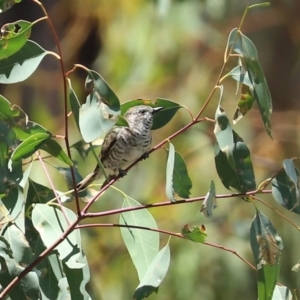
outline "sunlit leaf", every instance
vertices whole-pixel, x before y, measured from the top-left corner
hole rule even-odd
[[[255,99],[253,97],[249,90],[249,86],[248,88],[245,84],[244,86],[243,84],[241,94],[237,107],[237,108],[234,114],[233,119],[233,123],[235,124],[244,116],[250,111],[253,105]]]
[[[0,278],[0,283],[3,288],[7,287],[11,282],[17,276],[24,271],[24,267],[22,267],[14,260],[13,253],[8,242],[1,235],[0,240],[0,263],[1,267]],[[9,295],[11,299],[38,299],[39,293],[39,281],[36,272],[30,271],[26,276],[19,280],[16,286],[10,291]]]
[[[10,84],[20,82],[26,80],[36,69],[44,57],[48,54],[52,54],[52,52],[47,51],[40,47],[39,45],[32,41],[28,40],[24,46],[16,53],[10,56],[6,59],[0,61],[0,83],[5,84]]]
[[[120,112],[120,105],[119,101],[117,97],[101,76],[97,72],[90,70],[85,70],[89,73],[86,82],[86,88],[90,93],[87,97],[85,102],[82,106],[79,111],[79,125],[82,136],[85,142],[89,143],[96,139],[105,134],[114,126],[118,119]]]
[[[236,132],[232,130],[229,120],[224,110],[219,105],[216,112],[216,122],[214,131],[217,141],[215,145],[215,161],[217,172],[224,186],[228,189],[233,188],[240,192],[245,192],[253,190],[256,186],[254,172],[248,147],[243,140]]]
[[[148,269],[136,290],[133,296],[133,300],[140,300],[148,297],[151,293],[156,292],[159,286],[163,280],[168,270],[170,262],[170,251],[168,243],[165,247],[158,252],[152,261]]]
[[[223,95],[223,86],[221,86],[220,89],[220,95],[219,104],[216,110],[215,115],[215,122],[214,133],[218,144],[221,150],[226,156],[229,163],[234,170],[235,167],[235,163],[233,158],[232,151],[234,143],[233,138],[233,133],[230,122],[225,111],[221,106],[221,103]]]
[[[289,289],[285,286],[281,286],[277,284],[274,290],[274,291],[273,295],[272,300],[292,300],[292,295]]]
[[[39,133],[32,135],[26,139],[16,148],[11,157],[11,160],[14,161],[26,158],[30,156],[37,151],[46,140],[50,138],[50,135],[47,133]]]
[[[264,214],[257,210],[256,215],[252,223],[250,231],[250,241],[252,250],[256,264],[257,268],[258,284],[258,296],[259,300],[271,300],[274,289],[277,281],[280,268],[280,262],[281,252],[283,248],[282,240],[278,234],[275,228],[271,222]]]
[[[153,231],[140,229],[130,228],[126,228],[120,227],[122,237],[127,248],[138,273],[139,280],[142,281],[150,266],[154,258],[157,254],[159,250],[159,234]],[[152,216],[147,210],[143,209],[144,210],[134,210],[126,212],[121,214],[119,221],[120,225],[127,225],[140,226],[148,228],[157,229],[156,222]],[[133,207],[140,206],[140,204],[129,196],[125,196],[122,208],[123,207]]]
[[[187,224],[183,226],[182,230],[182,234],[185,238],[194,242],[200,243],[204,243],[206,239],[207,235],[206,230],[204,225],[201,225],[201,227],[195,226],[194,225],[192,230],[191,231],[188,225]]]
[[[252,86],[252,84],[249,78],[248,72],[246,71],[242,65],[239,65],[235,67],[226,75],[229,76],[230,76],[239,83],[243,83],[242,84],[247,86],[250,87]]]
[[[87,78],[86,79],[86,84],[85,86],[87,91],[92,90],[92,88],[95,92],[100,101],[104,103],[106,105],[112,110],[119,114],[120,108],[120,104],[119,99],[100,74],[92,70],[87,70],[88,74]]]
[[[45,246],[48,247],[52,245],[54,240],[61,238],[64,232],[69,226],[63,214],[60,209],[44,204],[35,204],[32,213],[32,222],[35,228],[39,233]],[[57,249],[59,254],[60,260],[62,260],[67,264],[69,268],[82,268],[85,264],[79,261],[82,256],[81,241],[80,234],[79,230],[73,230],[68,236],[68,238],[63,240],[55,249]],[[67,208],[63,208],[70,222],[74,222],[77,218],[77,217],[72,211]]]
[[[245,67],[248,73],[249,79],[251,83],[250,91],[253,95],[253,98],[257,101],[261,116],[266,130],[270,137],[273,138],[272,133],[270,120],[272,111],[272,101],[268,86],[261,66],[258,60],[258,56],[257,51],[254,45],[251,40],[236,29],[233,29],[230,34],[228,39],[225,57],[228,53],[227,51],[233,46],[233,51],[241,55],[245,63]]]
[[[27,265],[31,262],[32,256],[32,251],[27,240],[26,239],[25,235],[23,233],[17,225],[13,223],[9,223],[4,229],[1,233],[6,239],[9,243],[11,247],[11,249],[13,253],[14,258],[18,264],[23,265]]]
[[[208,192],[201,206],[200,211],[202,214],[208,218],[211,218],[213,213],[212,213],[213,211],[217,206],[216,198],[215,185],[213,180],[211,180],[210,187]]]
[[[1,30],[0,47],[0,60],[8,58],[8,57],[17,52],[22,48],[28,39],[31,33],[31,31],[32,23],[22,20],[20,20],[13,23],[8,23],[2,26]]]
[[[158,98],[154,101],[145,99],[139,99],[131,100],[122,104],[121,107],[121,114],[124,115],[127,110],[132,107],[139,105],[147,105],[153,107],[163,107],[164,109],[154,114],[154,118],[152,128],[152,130],[158,129],[162,127],[168,123],[174,116],[177,111],[177,110],[182,107],[177,103],[167,99]],[[117,125],[122,126],[124,126],[122,120],[121,120],[117,122]]]
[[[169,146],[167,163],[166,168],[166,185],[165,189],[166,191],[166,195],[169,200],[173,202],[177,202],[176,201],[174,197],[173,178],[174,167],[175,159],[175,149],[172,143],[169,142]]]

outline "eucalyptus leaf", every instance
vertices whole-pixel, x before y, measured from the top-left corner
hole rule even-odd
[[[232,188],[242,193],[254,190],[256,187],[255,177],[249,149],[240,136],[233,130],[233,141],[234,143],[232,147],[227,149],[227,153],[225,154],[221,150],[217,142],[215,145],[215,161],[217,172],[224,186],[228,189]],[[232,168],[232,164],[229,163],[228,158],[228,154],[230,152],[231,158],[234,162],[235,168]]]
[[[283,247],[283,243],[281,238],[278,234],[274,226],[268,218],[264,214],[257,210],[256,215],[252,223],[250,230],[250,241],[252,250],[256,264],[257,268],[258,286],[258,296],[259,300],[271,300],[276,283],[278,278],[280,267],[280,260],[281,254]]]
[[[32,23],[24,20],[20,20],[13,23],[8,23],[2,26],[1,30],[0,47],[0,61],[7,58],[20,50],[25,44],[30,36],[31,32]]]
[[[59,144],[53,139],[48,139],[42,144],[43,145],[39,148],[47,152],[59,160],[71,166],[73,165],[73,162]]]
[[[270,120],[272,111],[272,100],[268,86],[261,66],[259,62],[256,48],[250,39],[244,35],[239,31],[237,29],[233,29],[230,34],[228,40],[226,50],[226,55],[228,55],[228,50],[231,49],[235,52],[241,55],[245,64],[245,68],[246,68],[251,85],[250,90],[254,98],[257,102],[264,125],[267,132],[270,137],[273,138],[272,133]]]
[[[159,234],[156,232],[148,230],[137,229],[128,227],[129,228],[120,227],[122,237],[127,248],[131,258],[137,270],[140,281],[142,281],[154,258],[157,254],[159,250]],[[134,210],[123,213],[120,216],[119,223],[123,225],[143,226],[142,227],[157,229],[156,222],[152,216],[147,210],[143,209],[144,210]],[[129,207],[135,207],[140,205],[137,201],[128,196],[125,196],[122,208]]]
[[[168,243],[164,248],[160,250],[154,258],[149,267],[143,279],[142,279],[133,296],[133,299],[138,300],[148,297],[151,293],[156,292],[159,286],[163,280],[168,270],[170,262],[170,251]]]
[[[211,218],[213,213],[212,213],[213,211],[217,206],[216,198],[215,185],[213,180],[211,180],[210,187],[208,193],[207,193],[203,202],[201,206],[200,211],[202,214],[208,218]]]
[[[69,226],[62,212],[58,208],[54,207],[44,204],[35,204],[32,213],[32,222],[35,228],[39,232],[45,246],[48,247],[52,245],[54,240],[61,238],[63,234],[68,227]],[[69,268],[82,268],[85,264],[79,261],[83,254],[81,247],[81,241],[80,234],[79,230],[74,230],[69,234],[67,239],[65,239],[55,248],[59,253],[60,260],[67,264]],[[74,222],[77,218],[75,214],[70,210],[68,208],[64,208],[66,215],[70,221],[70,222]]]
[[[172,202],[176,202],[176,201],[174,197],[173,178],[174,167],[175,159],[175,149],[172,143],[169,142],[168,156],[167,160],[166,171],[166,188],[165,186],[166,194],[167,198]]]
[[[7,59],[0,61],[0,83],[5,84],[10,84],[20,82],[25,80],[30,77],[39,65],[43,58],[48,54],[52,54],[51,52],[47,51],[42,48],[36,43],[32,41],[28,40],[25,44],[19,51],[12,55],[7,58]]]
[[[290,211],[300,214],[299,197],[298,184],[295,185],[295,181],[291,180],[291,177],[295,179],[296,177],[296,183],[299,176],[299,172],[297,168],[294,168],[294,173],[291,169],[289,165],[288,169],[286,164],[286,170],[287,168],[290,175],[286,173],[285,169],[280,170],[276,175],[272,181],[272,194],[275,200],[285,208]]]
[[[181,232],[182,234],[185,238],[194,242],[200,243],[204,243],[206,239],[207,235],[206,230],[204,225],[200,226],[202,227],[194,226],[193,227],[192,231],[187,224],[185,225],[184,225]]]

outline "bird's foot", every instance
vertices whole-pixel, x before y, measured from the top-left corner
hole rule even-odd
[[[118,170],[120,177],[123,177],[127,175],[127,172],[124,170],[120,168]]]
[[[148,158],[149,157],[149,153],[147,152],[146,152],[141,156],[141,160],[144,160]]]

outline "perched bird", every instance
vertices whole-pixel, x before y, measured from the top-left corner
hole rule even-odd
[[[119,175],[122,176],[126,175],[125,169],[136,160],[140,158],[147,158],[151,145],[152,138],[151,133],[151,129],[153,122],[153,115],[157,112],[164,108],[162,107],[153,108],[145,105],[139,105],[131,108],[123,115],[130,127],[124,127],[116,126],[111,129],[105,137],[102,146],[100,156],[100,160],[104,167],[105,171],[109,178],[112,178]],[[93,173],[89,174],[80,182],[77,185],[78,190],[83,190],[95,180],[99,179],[103,174],[101,168],[97,165]]]

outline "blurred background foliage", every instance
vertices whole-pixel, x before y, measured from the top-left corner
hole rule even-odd
[[[152,0],[84,0],[44,0],[44,4],[53,22],[60,39],[66,71],[72,69],[74,63],[80,63],[94,69],[104,77],[122,102],[137,98],[154,99],[158,97],[168,98],[188,107],[195,115],[214,86],[219,71],[222,65],[225,46],[229,32],[238,25],[246,6],[259,1],[233,0]],[[299,102],[300,66],[299,53],[300,31],[300,0],[272,0],[269,8],[251,10],[241,31],[255,43],[273,100],[274,110],[272,122],[276,143],[272,142],[265,132],[256,107],[233,128],[243,137],[250,149],[258,183],[271,176],[280,167],[283,159],[299,155]],[[169,271],[157,295],[151,295],[149,299],[177,300],[256,299],[256,280],[254,271],[231,253],[186,241],[173,239],[170,243],[172,260]],[[253,263],[249,240],[249,227],[255,212],[252,205],[239,199],[220,199],[212,220],[205,219],[199,212],[201,203],[179,205],[151,210],[160,228],[179,232],[184,224],[198,225],[205,224],[209,241],[233,249]],[[115,228],[94,228],[82,231],[84,248],[91,268],[90,293],[93,299],[130,299],[138,283],[136,273],[121,238],[119,230]],[[30,119],[39,123],[55,134],[63,134],[63,99],[62,76],[58,61],[51,57],[46,57],[39,69],[26,82],[0,87],[1,92],[11,103],[20,105],[28,114]],[[215,170],[213,150],[214,140],[212,123],[200,123],[182,134],[173,141],[175,148],[185,158],[190,176],[193,182],[192,197],[206,194],[211,179],[215,180],[218,194],[229,192],[221,185]],[[166,150],[160,149],[131,170],[116,186],[142,203],[153,203],[167,200],[164,193]],[[289,271],[299,259],[299,233],[270,210],[262,208],[272,221],[283,239],[285,247],[283,254],[280,281],[289,287],[300,287],[300,274]],[[20,19],[32,21],[43,16],[40,8],[29,0],[24,0],[1,16],[1,25]],[[187,123],[191,116],[182,108],[167,126],[154,132],[154,145]],[[48,25],[44,22],[34,26],[32,37],[46,49],[55,50],[55,45]],[[93,212],[121,207],[122,195],[111,189],[92,207]],[[223,105],[229,116],[233,115],[238,98],[235,94],[236,84],[228,79],[225,83],[225,97]],[[84,84],[85,74],[79,71],[71,75],[72,84],[82,102],[85,98]],[[75,151],[74,156],[83,177],[94,168],[95,162],[91,155],[84,163]],[[49,186],[41,168],[36,165],[32,178]],[[71,143],[78,141],[80,136],[70,117],[70,133]],[[217,94],[203,115],[212,118],[217,104]],[[57,179],[56,185],[59,190],[66,189],[62,182],[60,174],[49,166],[49,170]],[[92,220],[97,223],[118,223],[118,215],[109,218]],[[260,197],[277,209],[283,211],[271,196]],[[288,218],[300,226],[299,216],[284,212]],[[168,236],[161,236],[162,248],[166,243]]]

